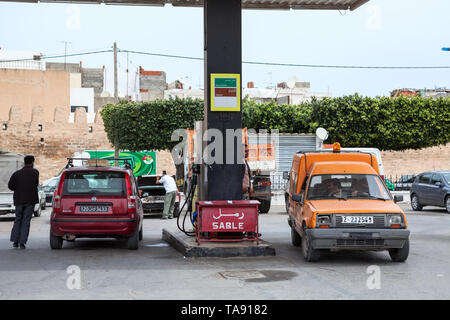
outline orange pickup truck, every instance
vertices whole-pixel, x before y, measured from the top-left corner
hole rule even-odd
[[[341,152],[339,143],[335,143],[333,153],[325,152],[298,153],[294,155],[291,169],[289,176],[288,203],[287,207],[289,215],[288,222],[291,229],[291,238],[293,246],[301,246],[303,255],[306,261],[318,261],[323,250],[367,250],[378,251],[387,250],[392,260],[398,262],[402,262],[406,260],[409,254],[409,236],[410,232],[407,228],[407,222],[404,212],[396,203],[403,200],[401,196],[392,197],[379,175],[377,160],[375,156],[369,153],[355,152]]]

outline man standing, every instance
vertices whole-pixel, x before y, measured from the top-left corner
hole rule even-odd
[[[164,203],[164,207],[163,212],[162,219],[172,219],[173,217],[174,207],[177,194],[177,188],[175,180],[170,176],[166,174],[166,171],[163,171],[163,173],[161,177],[157,177],[156,183],[160,183],[164,186],[166,193]]]
[[[23,168],[13,173],[9,181],[8,186],[9,190],[14,191],[15,216],[16,215],[10,239],[13,243],[13,247],[16,248],[20,246],[21,249],[25,249],[25,244],[27,243],[30,227],[30,223],[33,213],[35,204],[39,203],[38,193],[39,177],[39,171],[33,168],[35,157],[27,155],[24,159],[25,164]]]

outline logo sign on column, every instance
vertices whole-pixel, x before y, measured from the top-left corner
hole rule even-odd
[[[240,98],[240,74],[211,74],[211,111],[235,111],[239,112],[241,103]]]

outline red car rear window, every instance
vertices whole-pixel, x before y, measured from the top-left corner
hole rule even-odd
[[[95,171],[72,171],[66,173],[63,189],[63,195],[93,195],[116,196],[126,196],[126,190],[125,173],[121,172]]]

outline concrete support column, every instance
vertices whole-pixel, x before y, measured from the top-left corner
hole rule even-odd
[[[211,74],[242,74],[242,54],[241,27],[242,7],[241,0],[204,0],[204,49],[205,73],[204,77],[205,97],[203,131],[213,128],[218,129],[222,134],[224,144],[223,155],[224,164],[201,165],[201,175],[199,183],[200,188],[199,200],[242,200],[242,187],[243,165],[238,163],[238,150],[237,146],[238,140],[234,145],[234,163],[226,163],[227,154],[225,137],[227,129],[242,129],[242,118],[241,111],[211,111],[211,86]],[[238,98],[241,103],[241,86],[238,86]],[[204,144],[204,151],[206,145],[214,141]]]

